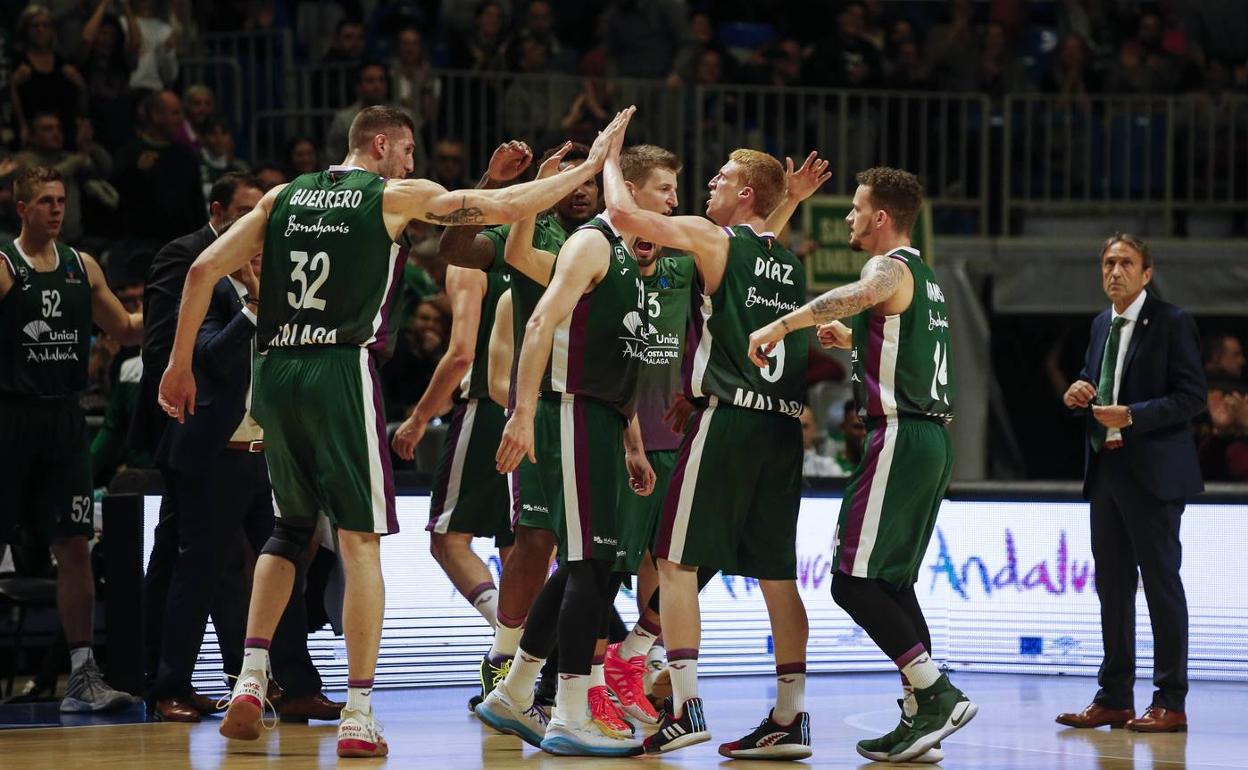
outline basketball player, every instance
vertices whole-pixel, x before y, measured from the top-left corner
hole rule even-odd
[[[290,593],[296,562],[312,535],[317,510],[325,511],[337,528],[347,584],[344,618],[349,666],[348,699],[338,732],[338,756],[383,756],[389,751],[373,717],[370,700],[384,609],[384,591],[379,557],[380,535],[398,531],[372,346],[384,345],[385,308],[398,268],[396,239],[411,218],[441,224],[473,224],[515,219],[553,204],[595,172],[623,119],[608,125],[584,166],[545,180],[494,190],[447,191],[432,181],[402,179],[412,169],[413,125],[403,112],[380,105],[362,110],[351,124],[349,153],[344,163],[275,188],[196,260],[188,274],[175,344],[160,389],[161,406],[177,420],[193,414],[195,386],[190,367],[191,346],[214,283],[263,248],[264,253],[254,397],[255,417],[265,428],[270,472],[279,514],[273,535],[257,563],[243,664],[221,731],[226,736],[253,740],[259,736],[269,640]]]
[[[95,594],[88,541],[94,534],[92,477],[87,426],[77,398],[86,386],[93,322],[122,345],[138,344],[142,336],[142,315],[127,313],[108,287],[102,270],[94,258],[57,241],[65,217],[66,191],[59,172],[49,167],[35,166],[20,174],[14,182],[14,197],[21,228],[17,238],[0,246],[0,438],[0,467],[4,468],[5,494],[0,506],[0,546],[9,542],[20,519],[27,529],[50,540],[57,563],[57,607],[70,652],[71,670],[60,712],[101,712],[131,705],[131,695],[109,688],[94,660],[92,646]]]
[[[696,260],[698,295],[695,299],[686,390],[699,406],[673,472],[656,540],[663,624],[673,691],[672,709],[644,744],[648,754],[669,751],[710,739],[697,693],[696,664],[700,632],[696,568],[707,567],[758,579],[769,611],[777,661],[778,693],[776,706],[756,731],[719,749],[729,757],[803,758],[810,755],[808,714],[803,711],[807,617],[796,586],[796,530],[801,480],[800,411],[804,396],[807,342],[805,333],[777,351],[762,371],[745,357],[748,331],[788,310],[798,308],[806,296],[804,270],[792,253],[778,244],[764,222],[785,196],[785,170],[776,159],[754,150],[737,150],[709,183],[708,220],[700,217],[664,217],[640,209],[628,194],[616,154],[609,156],[604,172],[608,212],[620,227],[646,240],[685,251]]]
[[[525,462],[510,477],[512,487],[511,520],[515,544],[503,565],[499,588],[494,642],[482,661],[480,671],[481,693],[469,702],[472,709],[505,677],[516,652],[529,609],[548,575],[556,539],[534,466]],[[470,245],[473,262],[489,261],[494,266],[504,265],[511,286],[506,304],[495,313],[496,324],[506,322],[507,344],[490,343],[490,378],[505,382],[502,404],[510,407],[512,375],[517,363],[525,326],[549,278],[549,269],[540,284],[505,262],[504,256],[513,226],[507,225],[479,232]],[[571,232],[591,219],[600,210],[598,178],[591,176],[536,220],[536,227],[529,226],[528,244],[546,254],[556,255]],[[571,169],[585,162],[590,150],[581,144],[566,143],[548,150],[543,156],[539,178]],[[499,476],[491,463],[487,473]]]
[[[525,455],[536,465],[560,547],[561,565],[539,593],[522,636],[518,654],[506,678],[475,710],[480,718],[495,728],[513,733],[551,753],[594,756],[626,756],[640,753],[640,744],[626,728],[597,720],[590,703],[594,641],[608,607],[612,567],[620,552],[618,509],[619,475],[627,469],[635,494],[650,494],[655,480],[646,460],[634,414],[638,360],[627,352],[645,306],[644,288],[627,240],[601,215],[574,233],[561,251],[548,286],[527,324],[516,377],[515,405],[498,451],[498,470],[510,473]],[[542,663],[553,647],[557,633],[559,646],[559,686],[553,718],[547,724],[533,702],[532,687]],[[622,134],[615,135],[612,146],[617,153]],[[513,232],[510,238],[528,239]]]
[[[448,351],[442,356],[422,397],[394,435],[392,446],[401,459],[411,460],[431,418],[445,413],[448,402],[455,405],[435,473],[428,526],[432,554],[460,593],[494,629],[498,593],[488,567],[471,549],[472,537],[493,537],[499,550],[501,564],[506,562],[513,541],[507,481],[494,470],[490,459],[500,439],[504,420],[503,409],[490,401],[487,346],[499,296],[508,288],[509,278],[500,259],[486,269],[472,269],[449,265],[444,280],[453,315]],[[488,189],[508,183],[527,168],[533,154],[523,142],[507,142],[495,149],[479,188]],[[441,247],[449,253],[447,240],[454,240],[465,225],[445,230]]]
[[[913,588],[951,475],[952,453],[946,425],[953,415],[953,381],[949,367],[949,313],[935,274],[911,245],[910,234],[922,204],[922,187],[913,173],[882,167],[861,171],[848,221],[851,248],[873,254],[862,269],[860,280],[833,290],[755,331],[747,344],[751,360],[764,369],[787,335],[819,324],[821,340],[852,349],[852,376],[858,408],[869,430],[865,457],[851,476],[839,513],[832,597],[898,666],[904,681],[903,716],[897,728],[881,738],[858,742],[858,753],[877,762],[940,761],[939,741],[969,722],[978,709],[939,670],[931,657],[931,637]]]

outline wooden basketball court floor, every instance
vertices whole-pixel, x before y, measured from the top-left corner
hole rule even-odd
[[[377,767],[434,769],[453,768],[552,770],[638,766],[644,770],[718,768],[729,770],[776,767],[776,763],[729,761],[717,755],[717,743],[738,737],[756,726],[775,691],[770,677],[706,678],[701,684],[713,741],[659,758],[595,759],[553,757],[486,728],[467,712],[465,703],[472,691],[463,687],[376,691],[374,703],[391,747],[389,760],[338,760],[333,724],[282,725],[255,743],[229,743],[218,735],[215,717],[196,725],[140,723],[100,725],[77,717],[74,726],[0,730],[0,766],[13,770],[39,768],[163,769]],[[1189,734],[1144,735],[1105,728],[1091,732],[1062,728],[1052,721],[1057,712],[1082,708],[1094,693],[1095,683],[1091,678],[954,673],[954,680],[981,706],[976,720],[943,744],[947,755],[941,767],[1004,770],[1118,770],[1122,768],[1248,768],[1248,687],[1238,683],[1194,682],[1188,704]],[[812,715],[813,757],[802,764],[822,768],[883,768],[856,755],[853,742],[888,731],[896,724],[896,676],[884,674],[813,675],[808,683],[807,706]],[[1137,704],[1146,705],[1149,691],[1142,685],[1137,688]],[[133,718],[142,719],[141,707],[135,706]]]

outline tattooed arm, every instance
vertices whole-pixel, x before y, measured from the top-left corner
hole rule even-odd
[[[808,304],[755,331],[750,337],[749,356],[760,367],[767,366],[765,355],[790,332],[816,325],[827,324],[837,319],[851,316],[886,301],[897,291],[905,277],[907,271],[898,260],[884,256],[874,256],[864,265],[859,280],[826,292]]]
[[[494,260],[496,251],[495,244],[490,238],[480,235],[482,224],[446,227],[440,236],[437,259],[448,264],[466,268],[487,269]],[[528,167],[532,159],[532,152],[524,142],[514,140],[502,144],[494,151],[486,171],[477,185],[477,189],[495,189],[513,180]]]

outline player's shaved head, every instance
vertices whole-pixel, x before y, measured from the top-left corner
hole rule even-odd
[[[351,150],[365,150],[370,146],[374,138],[380,134],[388,135],[405,127],[414,136],[416,132],[414,122],[408,114],[400,109],[384,105],[365,107],[355,117],[349,130],[349,142]]]

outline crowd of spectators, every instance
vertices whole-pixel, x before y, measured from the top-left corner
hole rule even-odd
[[[1204,341],[1203,357],[1208,384],[1207,413],[1197,421],[1196,430],[1202,472],[1206,481],[1248,481],[1248,384],[1245,380],[1245,355],[1242,341],[1233,334],[1220,333],[1208,336]]]

